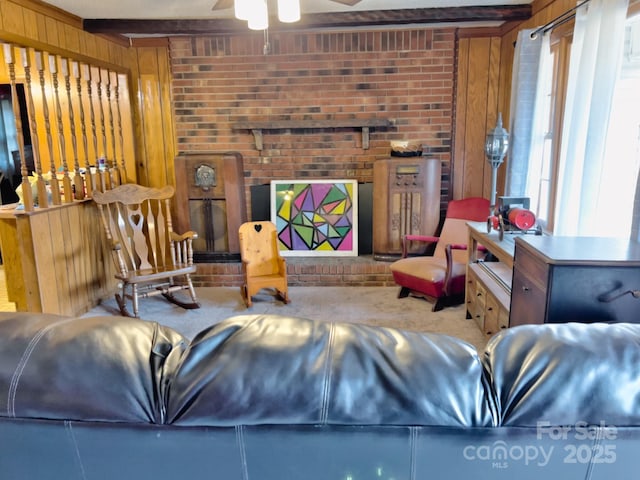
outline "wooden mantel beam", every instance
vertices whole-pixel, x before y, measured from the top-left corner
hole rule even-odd
[[[374,26],[411,25],[469,22],[495,22],[524,21],[531,17],[531,4],[519,5],[427,8],[323,13],[311,13],[303,15],[302,19],[294,24],[284,24],[273,20],[270,31],[305,30],[323,28],[348,28]],[[103,34],[204,35],[252,33],[246,28],[246,23],[235,19],[207,18],[209,19],[83,19],[83,28],[86,32]]]

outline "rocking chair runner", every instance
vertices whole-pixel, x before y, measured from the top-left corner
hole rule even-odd
[[[161,294],[172,303],[187,309],[200,308],[190,276],[197,269],[193,263],[192,240],[198,237],[196,233],[190,231],[180,235],[173,232],[170,210],[170,201],[174,193],[173,186],[166,186],[162,189],[150,188],[134,184],[124,184],[106,192],[94,191],[93,198],[99,209],[108,241],[110,242],[117,272],[115,276],[121,283],[121,294],[116,293],[115,297],[123,315],[131,316],[126,307],[126,298],[132,300],[133,316],[138,317],[138,299]],[[174,292],[187,290],[191,298],[191,302],[184,302],[175,297]]]

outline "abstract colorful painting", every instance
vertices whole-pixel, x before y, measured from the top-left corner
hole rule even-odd
[[[357,256],[357,180],[319,180],[297,181],[271,181],[271,221],[276,225],[281,255],[302,256]]]

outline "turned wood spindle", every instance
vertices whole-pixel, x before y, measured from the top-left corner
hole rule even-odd
[[[119,75],[116,71],[114,74],[115,80],[115,98],[119,140],[121,157],[120,160],[120,172],[119,176],[122,183],[126,183],[126,167],[124,155],[124,144],[121,112],[119,96]]]
[[[98,172],[99,166],[99,159],[97,133],[95,118],[95,113],[92,84],[92,75],[90,66],[86,64],[83,64],[84,76],[87,82],[87,91],[89,99],[90,111],[90,120],[95,158],[95,173],[91,174],[93,178],[93,182],[94,190],[105,191],[100,181],[99,182],[100,177]]]
[[[110,189],[109,169],[107,155],[107,147],[106,128],[104,107],[102,95],[102,69],[98,68],[97,71],[98,72],[96,81],[99,111],[100,117],[100,123],[102,143],[102,152],[100,157],[102,160],[102,165],[99,165],[98,172],[101,184],[102,191],[106,191]]]
[[[41,89],[41,96],[48,150],[49,150],[50,178],[49,182],[52,202],[55,205],[60,205],[61,201],[60,190],[57,175],[53,149],[53,141],[51,133],[51,128],[48,105],[46,91],[45,68],[44,59],[44,53],[40,51],[35,51],[36,67],[38,71]]]
[[[94,190],[94,177],[91,172],[91,167],[89,157],[88,142],[86,128],[86,122],[84,110],[84,103],[82,89],[82,78],[80,70],[80,64],[77,62],[72,62],[72,73],[76,81],[76,86],[79,109],[82,141],[84,150],[84,161],[85,167],[84,184],[86,195],[91,198]]]
[[[70,68],[70,61],[65,58],[61,58],[60,61],[62,74],[64,78],[66,92],[67,94],[68,107],[71,135],[71,140],[73,152],[74,166],[74,176],[73,180],[74,192],[74,198],[78,200],[85,199],[84,184],[80,171],[76,133],[76,122],[75,118],[71,91]],[[81,98],[79,95],[78,99],[81,103]]]
[[[15,59],[13,46],[9,44],[4,44],[4,57],[9,71],[12,106],[16,128],[19,153],[21,162],[20,173],[22,178],[21,182],[22,200],[25,211],[29,212],[34,210],[33,194],[28,177],[29,173],[26,163],[24,140],[24,136],[21,117],[21,113],[16,86],[15,63]]]
[[[27,85],[26,93],[27,99],[27,108],[29,120],[35,171],[37,179],[36,181],[38,206],[41,208],[47,208],[49,204],[46,186],[46,182],[42,174],[42,168],[40,158],[40,152],[35,110],[35,106],[33,98],[33,91],[31,75],[31,67],[28,49],[21,49],[21,53],[25,76],[25,81]]]
[[[66,141],[64,133],[64,129],[62,113],[62,108],[60,102],[59,90],[57,56],[49,54],[49,69],[51,74],[54,91],[54,108],[56,115],[58,134],[60,159],[63,172],[63,178],[62,183],[63,187],[64,203],[70,203],[73,201],[73,192],[71,179],[70,177],[66,154]]]
[[[112,165],[109,169],[112,186],[114,187],[120,184],[119,172],[117,168],[117,164],[116,160],[117,156],[116,151],[116,144],[114,120],[112,101],[112,95],[111,72],[107,70],[106,73],[106,93],[109,118],[110,133],[112,152]]]

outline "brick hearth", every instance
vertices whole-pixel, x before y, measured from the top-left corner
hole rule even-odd
[[[356,257],[325,257],[321,258],[299,257],[287,257],[288,282],[290,286],[391,286],[395,285],[392,278],[388,262],[374,260],[372,256],[363,255]],[[200,287],[227,286],[240,286],[242,282],[241,263],[198,263],[197,271],[193,278],[195,286]]]

